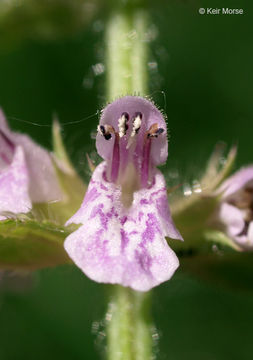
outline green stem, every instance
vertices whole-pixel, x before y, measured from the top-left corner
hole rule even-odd
[[[113,286],[112,291],[111,299],[109,306],[107,329],[107,355],[108,360],[151,360],[152,356],[152,343],[151,330],[150,307],[150,293],[142,293],[134,291],[130,289],[119,286]]]
[[[107,24],[106,40],[106,51],[107,85],[107,99],[111,101],[120,96],[137,94],[143,96],[147,94],[147,43],[146,39],[147,17],[146,11],[142,8],[132,9],[114,11],[110,17]]]
[[[120,7],[113,11],[107,22],[106,33],[106,65],[107,73],[106,92],[108,101],[112,101],[121,96],[128,95],[139,95],[143,96],[147,94],[147,64],[148,42],[146,41],[147,25],[147,15],[145,10],[141,5],[141,0],[128,2],[128,6]],[[150,360],[152,357],[152,345],[150,311],[150,294],[136,292],[130,289],[119,286],[112,286],[111,300],[109,307],[107,327],[107,350],[108,360]]]

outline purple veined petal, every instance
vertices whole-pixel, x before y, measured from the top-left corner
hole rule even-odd
[[[98,282],[117,284],[130,287],[139,291],[147,291],[170,278],[180,264],[174,251],[168,246],[165,236],[175,239],[182,239],[171,218],[167,200],[166,184],[162,174],[157,169],[154,173],[154,182],[152,187],[139,190],[134,192],[132,205],[128,208],[123,207],[121,200],[121,187],[108,182],[104,178],[106,163],[104,162],[95,169],[82,205],[76,214],[68,221],[66,225],[73,223],[83,224],[79,229],[71,234],[65,241],[64,246],[68,254],[87,276]]]
[[[226,198],[232,195],[243,188],[247,183],[252,182],[252,188],[253,186],[253,166],[251,166],[243,168],[227,179],[221,186],[218,191],[223,193],[223,198]]]
[[[29,175],[29,192],[31,200],[35,203],[62,200],[63,195],[58,182],[56,172],[53,165],[50,153],[34,142],[28,136],[14,132],[10,130],[3,114],[0,109],[0,153],[0,169],[3,168],[4,162],[8,165],[11,163],[16,147],[21,146],[23,149],[27,166],[27,170]]]
[[[32,141],[28,136],[14,133],[15,141],[23,147],[29,172],[30,181],[30,185],[29,192],[33,203],[54,201],[58,201],[62,200],[63,196],[62,192],[59,185],[57,177],[56,172],[53,165],[50,153]]]
[[[29,212],[32,207],[28,191],[29,187],[29,177],[26,164],[25,159],[24,153],[22,147],[18,146],[15,151],[11,164],[5,169],[0,171],[0,213],[6,212],[19,213],[25,213]],[[0,214],[0,220],[7,218]]]

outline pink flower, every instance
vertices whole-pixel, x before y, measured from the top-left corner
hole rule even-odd
[[[3,114],[0,109],[0,219],[6,219],[5,213],[12,213],[16,214],[29,212],[32,207],[32,203],[39,203],[52,201],[61,199],[61,192],[51,158],[49,153],[41,147],[33,142],[28,136],[11,131],[8,126]]]
[[[224,182],[219,190],[223,193],[222,198],[222,203],[219,212],[219,217],[223,224],[225,225],[228,236],[237,244],[245,250],[253,248],[253,165],[240,170]]]
[[[176,239],[182,239],[171,218],[167,196],[166,184],[163,176],[156,166],[165,162],[167,158],[167,132],[165,120],[153,103],[141,97],[127,96],[117,100],[105,107],[100,120],[96,142],[97,151],[104,160],[94,171],[88,189],[81,207],[68,221],[66,225],[74,223],[83,225],[66,238],[64,246],[69,255],[87,276],[98,282],[120,284],[141,291],[146,291],[171,278],[179,264],[177,256],[168,245],[165,237]]]

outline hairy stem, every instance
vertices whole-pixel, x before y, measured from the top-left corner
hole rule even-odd
[[[152,343],[151,330],[150,307],[150,294],[137,292],[130,289],[119,286],[113,286],[109,305],[107,329],[107,337],[108,341],[107,346],[107,352],[108,360],[150,360],[152,357]]]
[[[106,57],[107,79],[106,87],[107,99],[111,101],[118,97],[126,95],[145,95],[147,92],[147,43],[146,39],[147,17],[146,11],[143,8],[120,9],[113,12],[110,17],[107,24],[106,39]]]
[[[108,20],[106,30],[106,65],[107,73],[106,88],[107,100],[112,101],[119,97],[126,95],[139,95],[143,96],[147,94],[147,55],[148,51],[147,32],[147,15],[141,0],[130,0],[126,6],[120,6],[112,12]],[[107,328],[107,356],[108,360],[150,360],[152,357],[152,345],[150,311],[150,294],[136,292],[130,289],[119,286],[112,286],[111,298],[109,305]]]

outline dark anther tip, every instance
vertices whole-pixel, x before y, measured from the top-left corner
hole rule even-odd
[[[140,112],[136,112],[134,118],[135,118],[139,116],[141,120],[142,118],[142,113]]]
[[[127,122],[129,119],[129,114],[127,112],[123,112],[121,116],[124,116]]]
[[[161,134],[165,131],[164,130],[163,128],[159,128],[156,132],[157,135]]]
[[[105,134],[105,127],[102,125],[100,125],[100,129],[103,135]]]
[[[111,139],[112,136],[109,132],[108,134],[104,134],[104,138],[107,140]]]

